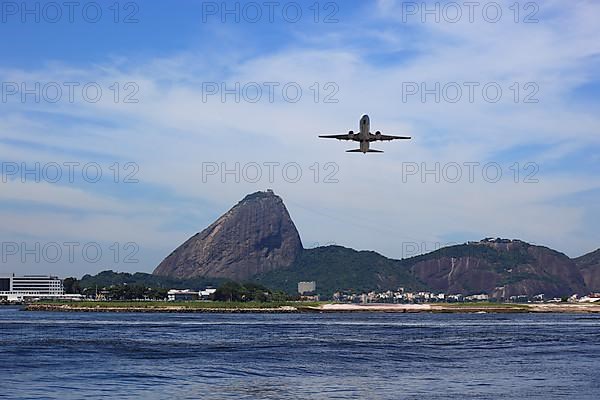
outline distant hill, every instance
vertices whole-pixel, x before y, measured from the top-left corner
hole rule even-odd
[[[566,296],[575,293],[583,294],[589,292],[575,262],[565,255],[546,247],[532,245],[519,240],[493,239],[484,239],[483,241],[443,248],[432,253],[406,260],[413,275],[433,290],[448,293],[461,293],[465,294],[486,293],[498,298],[506,298],[516,295],[534,295],[543,293],[547,296]]]
[[[413,290],[428,290],[447,293],[473,294],[486,293],[498,298],[506,298],[516,295],[536,295],[541,293],[553,297],[569,296],[574,293],[583,294],[600,290],[600,250],[574,260],[559,252],[546,247],[533,245],[520,240],[490,239],[442,248],[434,252],[404,260],[393,260],[371,251],[359,251],[338,246],[303,249],[299,235],[282,200],[271,191],[251,193],[203,231],[195,235],[172,252],[154,271],[154,275],[167,279],[216,278],[257,281],[272,289],[281,289],[291,293],[296,292],[298,281],[316,281],[319,294],[329,296],[336,290],[362,291],[396,289],[402,287]]]
[[[582,256],[575,259],[574,260],[579,269],[588,289],[592,292],[600,292],[600,249]]]
[[[486,293],[498,298],[507,298],[514,295],[534,295],[542,293],[548,296],[564,296],[576,293],[585,294],[588,290],[575,262],[563,254],[544,247],[531,245],[521,241],[498,240],[493,242],[485,241],[446,247],[431,253],[403,260],[388,259],[375,252],[359,251],[337,246],[332,246],[305,250],[292,267],[259,275],[255,279],[269,287],[291,291],[295,290],[298,281],[317,281],[318,292],[329,295],[338,290],[347,289],[355,291],[386,290],[401,287],[413,290],[429,290],[446,293],[475,294]]]
[[[399,261],[387,258],[375,252],[369,251],[359,251],[339,246],[330,246],[304,250],[299,257],[291,267],[277,270],[256,276],[255,280],[268,287],[283,290],[289,293],[297,292],[297,282],[302,281],[316,281],[318,285],[318,291],[323,294],[330,295],[339,290],[349,290],[356,292],[375,290],[389,290],[404,287],[408,289],[427,289],[426,285],[419,281],[412,275],[410,270]]]

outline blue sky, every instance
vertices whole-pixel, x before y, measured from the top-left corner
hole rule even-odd
[[[454,24],[440,7],[440,22],[404,1],[371,1],[320,2],[316,23],[313,2],[280,2],[270,23],[267,8],[258,1],[263,17],[255,24],[241,11],[249,2],[239,3],[239,19],[205,13],[222,2],[119,2],[118,24],[110,2],[92,3],[103,11],[97,23],[88,22],[78,7],[71,23],[66,8],[57,23],[49,23],[49,2],[25,2],[34,13],[22,16],[21,2],[16,2],[17,12],[4,4],[0,18],[1,54],[0,158],[3,164],[0,198],[0,238],[4,246],[0,273],[50,273],[79,276],[107,269],[150,272],[174,247],[205,227],[249,192],[271,188],[283,197],[306,246],[335,243],[399,258],[416,243],[426,251],[447,244],[493,236],[518,238],[577,256],[600,247],[599,217],[600,81],[599,3],[592,1],[545,1],[532,8],[521,2],[517,24],[512,1],[500,2],[502,18],[494,23],[477,8],[470,23],[467,8]],[[316,134],[354,131],[363,112],[371,116],[373,130],[414,136],[410,142],[380,144],[383,155],[346,154],[353,144],[317,140]],[[77,253],[74,261],[47,256],[37,260],[26,249],[67,243],[98,244],[105,255],[94,263]],[[23,166],[30,169],[38,163],[42,167],[63,166],[63,178],[56,182],[21,175]],[[258,164],[263,174],[259,180],[205,174],[208,167],[235,168],[248,172]],[[250,86],[237,102],[234,95],[207,95],[208,84],[232,88]],[[439,82],[441,101],[435,102],[435,94],[406,96],[407,84],[432,90]],[[92,83],[103,91],[97,102],[87,101],[80,89]],[[92,164],[104,174],[96,183],[82,177],[82,166]],[[484,165],[501,169],[503,178],[494,183],[481,174]],[[408,168],[435,169],[439,165],[440,179],[419,173],[403,177]],[[286,101],[283,86],[300,87],[303,96],[296,102]],[[302,176],[296,183],[281,173],[284,165],[300,168]],[[485,100],[482,87],[501,88],[497,103]],[[459,164],[463,177],[454,183],[443,176]],[[64,163],[78,163],[72,183],[65,177]],[[137,245],[133,264],[124,262],[128,243]],[[52,103],[52,83],[64,90],[61,99]],[[273,180],[267,179],[268,163],[279,163]],[[254,83],[264,91],[260,101],[252,102]],[[73,101],[69,101],[65,82],[76,83]],[[268,99],[265,82],[275,83],[273,102]],[[451,102],[456,86],[463,90],[461,100]],[[21,96],[21,84],[39,94]],[[287,6],[302,10],[302,17],[293,24],[294,9]],[[468,84],[475,85],[473,101],[468,101]],[[475,167],[474,179],[469,181],[467,164]],[[538,23],[523,23],[532,12]],[[134,24],[122,21],[133,12]],[[138,182],[124,182],[129,173]],[[338,182],[325,181],[330,172]],[[40,22],[34,21],[38,3]],[[115,255],[114,242],[121,251]]]

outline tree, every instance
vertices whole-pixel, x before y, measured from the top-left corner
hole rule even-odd
[[[68,277],[70,278],[65,278],[63,281],[63,285],[65,293],[70,294],[80,294],[81,292],[81,288],[79,282],[76,278],[72,277]]]
[[[262,285],[255,283],[246,283],[242,284],[230,281],[219,286],[213,296],[213,299],[219,301],[250,301],[267,302],[272,300],[272,292],[267,288]]]
[[[230,281],[225,283],[218,287],[214,294],[213,293],[214,300],[221,301],[243,301],[245,296],[244,295],[244,287],[238,283]]]

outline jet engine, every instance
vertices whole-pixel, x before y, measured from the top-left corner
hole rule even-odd
[[[377,140],[380,140],[381,136],[381,132],[380,131],[376,131],[375,135]]]

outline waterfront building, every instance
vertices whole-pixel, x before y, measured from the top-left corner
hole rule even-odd
[[[0,300],[12,301],[21,301],[43,299],[73,299],[80,298],[80,295],[65,295],[62,280],[56,276],[42,275],[35,275],[15,276],[14,274],[11,276],[0,276]]]

